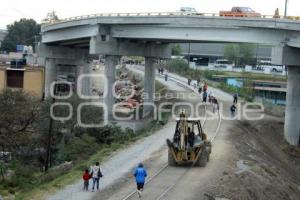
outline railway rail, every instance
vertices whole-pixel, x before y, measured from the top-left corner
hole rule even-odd
[[[164,178],[168,178],[172,177],[170,181],[168,182],[171,183],[171,184],[163,188],[160,193],[157,194],[157,192],[153,193],[153,198],[151,199],[159,200],[163,200],[170,191],[178,184],[179,180],[183,178],[194,166],[194,164],[182,171],[181,170],[175,171],[176,168],[172,167],[170,167],[167,163],[155,173],[152,177],[148,179],[145,185],[149,185],[160,177]],[[210,139],[211,142],[214,143],[213,142],[217,136],[218,136],[222,120],[221,117],[219,110],[218,113],[218,119],[217,126],[215,130],[212,135],[213,135]],[[135,199],[137,191],[133,190],[132,192],[125,196],[122,200],[126,200]],[[170,79],[173,81],[184,87],[189,89],[195,92],[195,91],[175,78],[174,79]],[[205,114],[202,126],[205,127],[205,125],[207,121],[207,105],[204,106],[205,112]],[[152,190],[148,186],[147,190]],[[156,185],[155,183],[154,186]]]
[[[175,172],[171,169],[175,169],[166,164],[163,167],[151,177],[145,184],[145,185],[149,185],[149,183],[154,182],[158,177],[162,175],[162,176],[167,177],[167,175],[175,176],[177,177],[173,177],[172,181],[170,181],[171,184],[169,185],[158,194],[153,193],[153,198],[154,196],[156,197],[152,199],[159,200],[163,200],[168,193],[179,183],[179,180],[183,178],[194,166],[194,165],[189,166],[186,170],[174,173]],[[219,116],[218,123],[212,138],[210,139],[212,143],[214,143],[213,142],[219,133],[219,131],[222,119],[221,120],[220,114],[218,114]],[[123,200],[127,200],[134,199],[136,194],[136,190],[133,190],[132,192],[123,198],[121,199]],[[169,173],[168,170],[171,171],[173,172],[171,173]],[[149,190],[149,187],[146,189]]]

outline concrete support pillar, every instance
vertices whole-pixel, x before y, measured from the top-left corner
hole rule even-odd
[[[299,145],[300,135],[300,81],[300,66],[288,66],[288,78],[287,91],[286,104],[285,121],[284,136],[288,143],[292,145]]]
[[[147,103],[154,103],[155,91],[155,63],[156,59],[152,57],[145,57],[145,65],[144,84],[144,94],[145,92],[144,98],[145,96],[144,102]],[[149,105],[145,105],[143,111],[143,116],[149,115],[153,114],[153,106]]]
[[[56,80],[56,70],[55,59],[49,58],[47,58],[45,62],[45,98],[50,97],[51,94],[50,91],[51,84]]]
[[[108,121],[112,121],[113,119],[113,106],[115,102],[115,100],[113,96],[113,86],[115,82],[116,70],[116,65],[118,64],[120,57],[118,56],[106,55],[105,58],[105,67],[106,85],[105,90],[108,90],[106,91],[106,95],[104,98],[104,102],[106,106],[107,110],[107,115],[108,113],[107,119]]]
[[[84,74],[86,75],[91,74],[92,70],[91,69],[92,66],[87,61],[83,59],[79,65],[77,65],[77,76]],[[81,87],[81,93],[86,96],[90,96],[92,94],[91,91],[91,79],[90,77],[87,77],[83,78],[80,86],[77,87]]]

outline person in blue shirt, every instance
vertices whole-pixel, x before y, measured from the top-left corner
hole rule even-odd
[[[139,163],[138,167],[135,169],[134,174],[136,181],[138,194],[141,199],[141,192],[143,191],[145,180],[147,176],[147,173],[142,163]]]

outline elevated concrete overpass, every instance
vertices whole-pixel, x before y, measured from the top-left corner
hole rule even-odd
[[[221,17],[210,17],[193,15],[187,16],[170,15],[168,16],[109,16],[82,18],[76,18],[73,20],[68,20],[42,26],[42,42],[47,43],[70,40],[76,40],[86,38],[96,36],[108,26],[110,27],[110,37],[117,38],[139,40],[171,42],[242,42],[274,45],[278,45],[283,42],[290,46],[300,48],[300,40],[299,36],[300,28],[300,20],[277,19],[261,18],[243,18]]]
[[[289,72],[289,80],[287,96],[287,104],[285,130],[285,136],[288,142],[295,145],[299,145],[300,123],[300,87],[296,86],[300,84],[300,34],[300,21],[296,20],[269,18],[247,18],[208,16],[203,14],[197,15],[178,15],[178,13],[156,14],[147,13],[145,14],[124,14],[94,15],[71,18],[42,25],[42,38],[38,51],[41,63],[46,65],[46,86],[45,91],[47,97],[49,94],[49,85],[54,79],[55,69],[57,64],[70,62],[75,65],[84,65],[84,61],[88,54],[97,55],[104,55],[106,58],[106,74],[108,86],[108,92],[106,96],[105,101],[109,111],[108,118],[112,117],[111,109],[114,103],[112,95],[112,91],[115,75],[115,67],[120,57],[124,55],[131,56],[144,56],[146,64],[145,77],[145,91],[149,94],[145,102],[149,103],[153,102],[154,82],[154,63],[156,58],[169,58],[171,53],[170,43],[199,43],[203,42],[234,43],[250,43],[271,45],[275,47],[272,53],[272,58],[274,63],[288,66]],[[144,112],[151,112],[151,108],[146,108]]]

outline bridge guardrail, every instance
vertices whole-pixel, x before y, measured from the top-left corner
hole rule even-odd
[[[137,17],[158,16],[193,16],[197,17],[198,16],[210,17],[231,18],[235,18],[233,19],[240,18],[253,18],[274,19],[281,19],[296,20],[300,20],[300,16],[286,16],[288,17],[283,16],[265,15],[261,15],[261,17],[247,17],[233,16],[235,15],[229,16],[220,16],[219,13],[196,13],[190,14],[192,13],[176,12],[142,12],[140,13],[105,13],[86,15],[78,16],[60,19],[58,20],[43,20],[42,22],[42,26],[44,27],[49,26],[55,24],[63,23],[65,22],[79,20],[88,19],[100,17]]]

